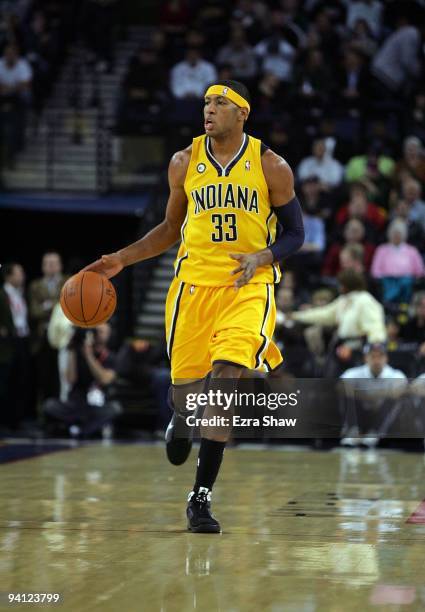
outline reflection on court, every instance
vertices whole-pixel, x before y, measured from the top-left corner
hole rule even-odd
[[[425,495],[425,465],[422,454],[367,451],[322,452],[228,449],[212,506],[223,527],[223,535],[187,534],[184,515],[186,494],[192,483],[194,457],[180,469],[167,465],[162,447],[127,445],[105,447],[94,445],[1,466],[0,538],[0,592],[60,592],[65,602],[56,609],[74,611],[108,611],[188,612],[192,610],[233,612],[238,611],[304,611],[423,610],[425,606],[424,572],[425,518],[421,523],[421,503]]]

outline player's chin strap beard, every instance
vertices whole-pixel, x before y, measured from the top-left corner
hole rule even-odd
[[[242,108],[247,108],[250,113],[250,104],[246,99],[231,88],[227,86],[219,85],[211,85],[205,93],[205,97],[212,95],[216,95],[226,97],[233,102],[238,106]]]

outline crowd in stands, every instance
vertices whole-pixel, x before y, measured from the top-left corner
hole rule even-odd
[[[63,273],[61,256],[55,252],[46,252],[41,261],[42,276],[31,281],[27,288],[25,271],[17,261],[4,264],[1,271],[3,280],[0,286],[0,436],[12,432],[31,433],[42,427],[47,434],[68,434],[76,438],[87,437],[108,429],[122,412],[120,396],[130,386],[141,394],[140,406],[142,411],[147,395],[154,402],[155,408],[151,428],[162,436],[170,417],[170,411],[167,401],[170,375],[164,342],[153,345],[145,339],[128,340],[120,338],[112,339],[113,329],[108,322],[91,330],[75,328],[63,313],[59,303],[61,289],[68,276]]]

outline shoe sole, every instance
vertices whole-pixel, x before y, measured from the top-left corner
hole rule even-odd
[[[196,527],[192,527],[189,523],[187,527],[187,528],[189,532],[196,533],[221,533],[221,528],[220,526],[208,525],[203,525]]]

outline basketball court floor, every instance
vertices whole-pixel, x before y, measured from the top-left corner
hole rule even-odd
[[[34,608],[68,611],[141,612],[259,612],[343,612],[425,610],[425,463],[423,454],[392,451],[337,450],[324,452],[295,448],[256,449],[239,447],[226,450],[224,465],[213,498],[213,508],[224,529],[221,535],[187,533],[184,514],[186,494],[192,483],[196,452],[186,465],[177,468],[167,464],[162,445],[114,444],[104,446],[102,442],[3,463],[0,467],[0,574],[1,610]],[[60,593],[60,604],[39,605],[7,605],[7,593]]]

